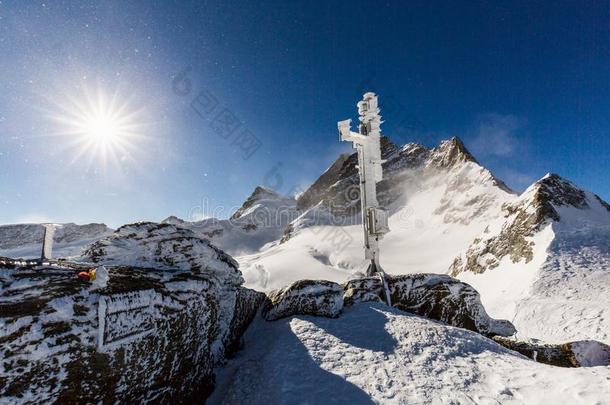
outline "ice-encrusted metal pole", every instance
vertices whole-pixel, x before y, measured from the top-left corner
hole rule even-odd
[[[352,132],[350,128],[351,124],[351,119],[338,122],[338,127],[341,141],[351,141],[358,154],[358,168],[360,180],[360,193],[363,229],[364,233],[365,258],[371,261],[366,271],[367,276],[378,275],[382,280],[388,304],[390,304],[390,297],[384,273],[379,261],[379,241],[389,230],[387,212],[378,205],[376,185],[382,178],[382,167],[380,135],[381,116],[379,112],[377,95],[369,91],[363,95],[363,99],[357,103],[360,124],[358,133]]]
[[[55,224],[43,224],[44,230],[43,241],[40,262],[42,263],[52,258],[53,242],[54,235],[55,231]]]

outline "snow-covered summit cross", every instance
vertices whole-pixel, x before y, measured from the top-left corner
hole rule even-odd
[[[366,272],[367,277],[378,273],[383,278],[385,285],[384,273],[379,262],[379,240],[389,231],[387,213],[384,209],[380,207],[377,198],[376,183],[382,180],[382,165],[380,139],[381,116],[379,114],[378,102],[376,94],[368,91],[357,104],[359,115],[359,134],[350,130],[351,119],[338,122],[338,127],[341,141],[351,141],[358,154],[358,167],[360,178],[360,194],[364,235],[365,258],[371,261]]]

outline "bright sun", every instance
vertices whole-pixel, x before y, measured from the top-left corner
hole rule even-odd
[[[85,118],[83,121],[83,134],[90,138],[91,141],[101,146],[108,146],[120,140],[121,132],[120,120],[109,114],[96,114]]]
[[[91,164],[101,160],[105,167],[110,163],[119,164],[129,159],[133,159],[133,152],[137,149],[135,144],[141,141],[141,125],[138,121],[139,111],[135,110],[116,92],[110,96],[99,89],[95,92],[84,92],[80,97],[68,99],[64,104],[60,105],[60,112],[53,115],[53,119],[60,124],[59,134],[68,136],[68,146],[75,149],[72,162],[84,156],[88,156]]]

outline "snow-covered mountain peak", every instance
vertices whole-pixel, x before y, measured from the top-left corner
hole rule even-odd
[[[592,216],[601,223],[610,223],[610,209],[607,203],[598,196],[579,188],[571,182],[554,173],[548,173],[525,190],[518,199],[503,207],[508,216],[515,215],[526,218],[531,232],[540,229],[542,225],[550,221],[557,222],[563,222],[569,220],[580,219],[584,220]]]
[[[235,220],[240,218],[252,211],[252,208],[257,205],[267,206],[272,205],[274,206],[279,204],[288,207],[294,206],[297,202],[291,197],[285,196],[269,188],[258,185],[238,210],[231,216],[231,220]]]
[[[467,162],[471,162],[478,163],[472,154],[467,149],[462,141],[457,137],[452,137],[451,139],[442,141],[439,145],[430,151],[429,164],[431,164],[441,168],[448,168]]]
[[[551,204],[555,206],[571,206],[577,208],[585,208],[589,207],[586,197],[586,193],[569,181],[554,173],[547,173],[546,175],[529,187],[523,195],[528,197],[533,194],[533,198],[540,204]]]
[[[160,222],[162,223],[176,225],[182,225],[186,223],[186,221],[176,216],[173,215],[168,217],[162,221]]]
[[[528,263],[534,259],[535,248],[535,242],[532,238],[550,223],[561,221],[561,216],[558,210],[561,207],[582,210],[589,208],[587,193],[568,181],[555,174],[549,173],[526,189],[520,196],[502,205],[502,215],[504,219],[501,225],[476,238],[463,256],[456,258],[451,267],[451,273],[455,276],[464,271],[479,273],[498,267],[503,258],[508,257],[513,264],[522,261]]]
[[[255,252],[266,244],[280,239],[283,231],[290,222],[297,217],[296,210],[296,202],[294,198],[285,196],[269,188],[258,185],[238,210],[229,219],[222,219],[211,217],[199,221],[189,222],[173,216],[167,218],[161,223],[193,231],[196,236],[210,240],[214,245],[233,255]]]

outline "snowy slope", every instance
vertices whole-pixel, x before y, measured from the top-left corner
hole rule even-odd
[[[475,333],[414,316],[380,304],[358,304],[348,309],[337,319],[298,316],[270,323],[258,319],[245,334],[245,349],[221,371],[216,389],[211,399],[211,404],[268,403],[306,403],[469,404],[535,404],[558,403],[581,404],[610,404],[610,367],[597,367],[572,369],[549,366],[534,362]]]

